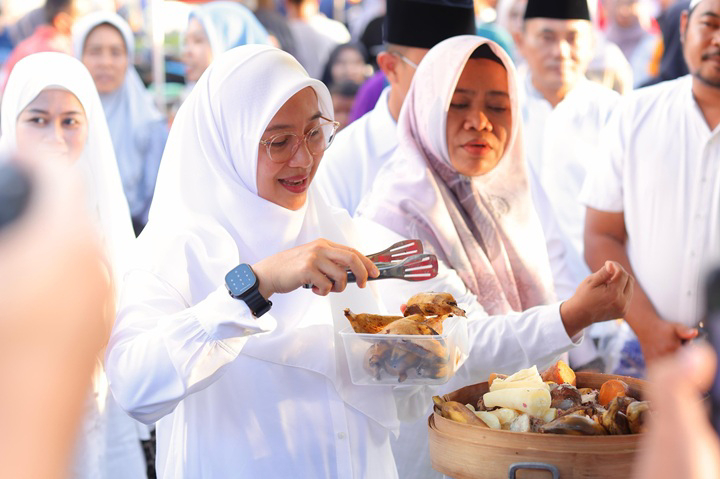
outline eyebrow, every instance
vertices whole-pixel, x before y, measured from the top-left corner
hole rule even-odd
[[[493,90],[486,92],[486,95],[493,96],[500,96],[504,97],[509,98],[509,94],[505,92],[496,90]],[[454,93],[467,94],[474,94],[477,92],[474,90],[457,88]]]
[[[291,129],[293,125],[285,124],[275,124],[277,125],[270,126],[264,131],[269,132],[275,131]],[[321,117],[322,115],[320,111],[318,111],[312,115],[309,120],[309,121],[313,121]]]
[[[506,92],[493,90],[493,91],[486,92],[488,96],[498,96],[506,98],[509,98],[509,94]]]
[[[720,15],[717,14],[713,12],[709,11],[701,14],[701,16],[709,16],[715,18],[720,18]]]
[[[36,108],[33,108],[25,111],[29,112],[27,113],[43,114],[48,115],[49,113],[48,111]],[[69,110],[69,111],[62,112],[61,115],[80,115],[83,113],[78,111],[73,110]]]

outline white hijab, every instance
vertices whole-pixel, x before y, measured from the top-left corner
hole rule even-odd
[[[0,142],[4,151],[14,151],[16,147],[16,123],[21,112],[46,88],[65,89],[77,97],[84,109],[88,126],[87,143],[76,165],[85,179],[87,202],[92,216],[98,224],[100,234],[104,241],[117,286],[126,268],[134,236],[127,204],[123,191],[110,136],[104,117],[102,106],[90,74],[81,62],[65,54],[47,52],[30,55],[18,62],[9,77],[0,112],[2,135]]]
[[[73,45],[75,57],[81,60],[87,36],[97,27],[103,24],[108,24],[116,28],[121,34],[124,40],[128,57],[128,65],[123,83],[115,92],[99,94],[106,117],[125,191],[132,208],[144,207],[144,203],[139,205],[135,200],[141,188],[145,169],[145,160],[143,153],[151,140],[150,135],[155,129],[150,126],[163,120],[163,116],[155,105],[151,95],[146,89],[133,65],[134,47],[134,38],[128,23],[115,13],[99,11],[86,15],[73,26]],[[142,211],[133,211],[134,216]]]
[[[311,187],[306,204],[299,211],[291,211],[259,197],[257,193],[257,170],[259,142],[269,122],[288,99],[303,88],[312,87],[317,95],[319,111],[330,119],[333,115],[331,98],[324,84],[311,78],[292,56],[275,48],[259,45],[245,45],[220,55],[202,76],[176,116],[162,160],[149,222],[139,239],[140,269],[151,272],[171,285],[184,299],[188,306],[196,305],[223,284],[225,273],[240,263],[254,263],[269,256],[322,237],[343,244],[355,244],[351,219],[345,211],[331,209]],[[243,354],[274,363],[307,369],[326,376],[333,384],[344,401],[391,430],[398,426],[393,399],[386,394],[368,395],[367,390],[351,383],[339,331],[348,326],[342,308],[356,307],[360,310],[375,310],[379,307],[372,287],[361,290],[351,284],[344,293],[321,297],[303,289],[272,297],[273,307],[268,314],[276,319],[277,329],[262,337],[250,338],[243,349]]]
[[[554,301],[553,281],[542,228],[531,198],[522,137],[522,120],[519,110],[515,67],[505,51],[496,44],[480,37],[467,35],[450,38],[433,47],[419,65],[401,111],[398,123],[399,147],[377,176],[372,190],[360,205],[357,212],[407,237],[418,237],[458,273],[489,314],[503,314]],[[448,109],[458,81],[471,54],[485,43],[502,62],[507,72],[512,118],[512,126],[504,154],[495,168],[484,175],[470,178],[463,176],[455,170],[450,161],[447,145],[446,130]]]

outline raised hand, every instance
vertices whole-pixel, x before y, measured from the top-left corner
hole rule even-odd
[[[607,261],[601,269],[587,277],[577,288],[575,294],[561,305],[560,312],[568,334],[572,336],[593,323],[623,317],[629,306],[633,291],[634,280],[619,263],[612,261]]]

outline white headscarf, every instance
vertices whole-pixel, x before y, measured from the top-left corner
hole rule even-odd
[[[75,57],[81,60],[87,36],[99,25],[108,24],[116,28],[121,34],[124,40],[128,57],[128,65],[123,83],[115,92],[99,94],[110,132],[125,192],[134,216],[141,215],[145,207],[143,178],[145,173],[145,159],[142,154],[151,140],[150,136],[155,130],[152,125],[163,120],[163,116],[155,105],[151,95],[146,89],[133,65],[134,39],[131,29],[125,20],[115,13],[101,11],[86,15],[73,26],[73,45]]]
[[[519,110],[515,67],[503,49],[491,41],[475,36],[457,36],[444,41],[432,48],[419,65],[401,111],[398,123],[399,148],[377,176],[372,190],[361,204],[357,212],[407,237],[420,238],[457,272],[489,314],[499,314],[522,310],[554,300],[553,282],[543,232],[531,198],[522,138],[522,122]],[[507,71],[512,119],[512,127],[504,153],[495,169],[483,175],[471,178],[460,175],[451,164],[447,145],[446,130],[448,109],[458,81],[471,54],[485,43],[501,61]]]
[[[85,179],[87,201],[92,215],[98,223],[100,233],[105,243],[116,282],[118,285],[129,260],[129,252],[134,236],[127,204],[123,191],[112,144],[100,101],[91,76],[82,63],[66,54],[47,52],[30,55],[18,62],[10,75],[2,101],[1,112],[2,136],[0,143],[4,151],[16,150],[16,127],[18,116],[45,88],[65,89],[77,97],[83,107],[87,119],[88,129],[87,142],[76,164]]]
[[[139,239],[140,269],[151,272],[171,285],[191,307],[223,285],[225,274],[240,263],[251,263],[321,237],[343,244],[354,244],[352,221],[345,211],[330,209],[311,186],[306,204],[299,211],[292,211],[261,198],[257,193],[257,170],[259,142],[269,122],[290,97],[307,86],[313,88],[318,98],[318,109],[327,118],[333,117],[331,97],[324,84],[311,78],[291,55],[269,46],[246,45],[231,50],[219,56],[202,76],[176,116],[162,160],[149,222]],[[272,333],[248,340],[241,353],[266,361],[307,369],[325,375],[333,384],[344,401],[388,428],[397,427],[396,406],[388,395],[369,396],[351,383],[339,331],[348,326],[342,308],[356,307],[360,310],[375,310],[379,307],[371,286],[363,291],[351,284],[344,293],[321,297],[301,288],[291,293],[272,296],[273,307],[268,314],[276,319],[277,327]]]

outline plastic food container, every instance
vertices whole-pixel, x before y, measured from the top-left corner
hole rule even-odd
[[[340,332],[344,345],[352,382],[357,385],[438,385],[446,383],[455,373],[465,360],[469,352],[467,321],[464,317],[454,316],[443,321],[443,335],[413,335],[365,334],[355,333],[350,326]]]

